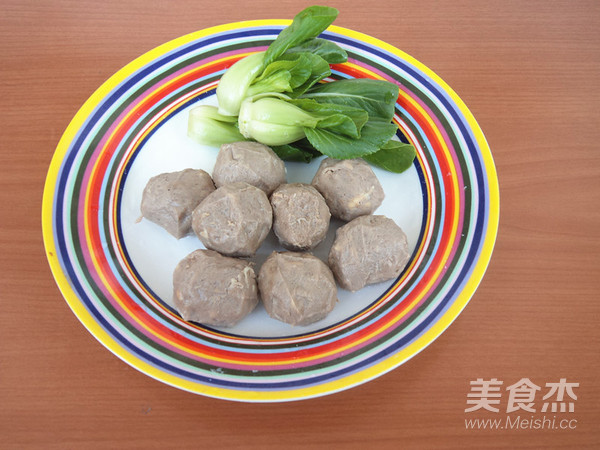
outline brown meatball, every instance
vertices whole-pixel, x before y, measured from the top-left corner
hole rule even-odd
[[[327,205],[321,194],[311,185],[299,183],[281,184],[272,194],[270,199],[273,210],[273,230],[283,247],[293,250],[307,250],[313,248],[323,240],[327,233],[331,216]]]
[[[393,220],[381,215],[368,215],[359,217],[339,228],[336,232],[336,237],[329,253],[328,263],[340,286],[346,290],[355,291],[367,285],[384,281],[397,277],[405,267],[410,257],[408,249],[407,238],[404,232]]]
[[[276,187],[285,182],[286,172],[284,162],[275,154],[271,148],[256,142],[243,141],[221,145],[213,171],[213,178],[217,187],[230,183],[243,181],[265,191],[269,195]]]
[[[209,174],[202,170],[186,169],[178,172],[164,173],[151,178],[143,191],[141,206],[141,210],[143,217],[159,225],[175,237],[179,239],[191,233],[191,216],[193,211],[206,196],[216,189]]]
[[[337,300],[337,290],[333,275],[327,265],[315,256],[306,253],[284,252],[273,252],[267,259],[260,269],[258,280],[262,301],[268,314],[276,319],[292,325],[308,325],[326,317],[334,307]]]
[[[194,231],[206,248],[212,249],[229,256],[252,256],[269,233],[272,223],[272,209],[266,194],[261,190],[244,182],[237,182],[220,187],[206,197],[194,211],[192,217],[192,226]]]
[[[341,160],[326,158],[321,162],[320,166],[313,179],[312,183],[324,197],[332,215],[342,220],[349,221],[359,216],[373,213],[381,204],[384,198],[384,192],[376,176],[368,163],[361,159]]]
[[[223,256],[214,251],[201,249],[193,252],[184,258],[176,267],[173,274],[173,298],[174,304],[184,320],[197,322],[209,325],[228,327],[233,326],[253,310],[258,302],[258,293],[255,273],[248,261]]]

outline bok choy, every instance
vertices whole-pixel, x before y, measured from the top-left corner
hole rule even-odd
[[[282,30],[266,51],[254,53],[239,60],[223,74],[216,91],[218,107],[202,106],[191,109],[187,135],[201,143],[215,146],[241,140],[255,140],[271,147],[282,159],[308,162],[321,154],[340,159],[362,157],[371,163],[393,172],[401,172],[410,167],[415,156],[415,147],[393,140],[399,128],[392,121],[399,92],[397,84],[381,80],[353,79],[322,82],[332,74],[330,65],[347,62],[347,53],[335,43],[318,37],[337,18],[338,10],[322,6],[310,6],[296,15],[290,26]]]

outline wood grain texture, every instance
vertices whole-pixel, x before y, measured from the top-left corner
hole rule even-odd
[[[163,385],[127,366],[102,347],[75,318],[56,287],[46,261],[41,236],[40,212],[45,173],[60,135],[83,102],[107,78],[137,56],[180,35],[221,23],[260,18],[289,18],[310,2],[257,0],[253,2],[161,1],[0,1],[0,105],[0,192],[2,209],[0,231],[0,400],[0,448],[188,448],[209,447],[264,449],[295,448],[425,448],[548,447],[598,448],[600,444],[599,320],[600,260],[600,4],[596,1],[380,1],[368,5],[354,0],[328,2],[342,11],[336,24],[364,32],[397,46],[433,69],[462,97],[482,127],[494,155],[500,182],[501,204],[500,228],[491,264],[475,296],[456,322],[429,348],[399,368],[371,382],[345,392],[313,400],[279,404],[243,404],[200,397]],[[503,379],[505,386],[525,377],[539,384],[565,379],[580,383],[574,416],[578,421],[576,430],[465,430],[464,419],[469,382],[479,377]],[[493,413],[476,417],[507,417]]]

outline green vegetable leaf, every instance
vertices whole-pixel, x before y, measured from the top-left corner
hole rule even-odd
[[[309,61],[311,72],[308,78],[300,85],[295,87],[293,91],[290,95],[293,97],[297,97],[301,95],[314,85],[323,79],[331,75],[331,70],[328,62],[318,55],[307,53],[300,53],[305,59]],[[283,55],[282,58],[288,58],[294,56],[294,54],[289,55]]]
[[[399,173],[403,172],[412,166],[413,161],[416,156],[416,151],[413,145],[404,143],[395,140],[391,140],[384,144],[378,152],[363,156],[365,160],[374,165],[382,168],[390,172]]]
[[[362,127],[360,138],[354,139],[331,131],[326,129],[305,127],[304,131],[311,144],[324,155],[337,159],[348,159],[360,157],[376,152],[388,141],[393,137],[397,130],[397,126],[392,123],[387,123],[380,121],[369,121]]]
[[[399,90],[398,86],[390,82],[381,80],[365,79],[347,79],[326,83],[318,84],[305,93],[301,98],[309,98],[321,103],[332,103],[346,105],[365,110],[368,113],[370,120],[380,120],[388,122],[393,119],[395,108],[395,104],[399,94]]]
[[[334,42],[320,38],[314,38],[289,49],[285,52],[284,56],[296,53],[307,52],[321,57],[329,64],[333,64],[342,63],[347,61],[347,52]]]
[[[264,67],[276,60],[289,49],[302,44],[307,41],[317,37],[334,21],[339,12],[337,9],[323,6],[310,6],[297,14],[290,25],[282,30],[266,51],[264,63]]]
[[[308,162],[322,154],[337,159],[363,158],[373,164],[393,172],[402,172],[411,166],[416,154],[413,146],[393,140],[398,127],[392,122],[399,91],[398,86],[387,81],[367,79],[351,79],[319,84],[322,80],[331,75],[330,65],[347,61],[348,56],[345,50],[335,43],[318,37],[337,17],[338,9],[322,6],[311,6],[297,14],[290,25],[282,30],[266,51],[253,54],[237,62],[224,73],[217,88],[218,108],[211,106],[199,106],[189,111],[188,136],[202,143],[217,146],[223,143],[252,139],[270,146],[283,160]]]

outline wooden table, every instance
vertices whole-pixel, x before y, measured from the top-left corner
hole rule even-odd
[[[355,1],[329,3],[342,11],[336,24],[375,36],[407,52],[434,70],[461,96],[481,125],[494,155],[500,183],[501,213],[496,247],[486,275],[471,302],[453,325],[424,352],[390,373],[358,387],[319,399],[281,404],[246,404],[201,397],[164,385],[136,371],[111,354],[90,335],[71,312],[57,288],[46,261],[40,225],[41,200],[47,168],[59,138],[72,117],[96,87],[129,61],[162,43],[200,28],[247,19],[290,18],[306,4],[257,0],[252,2],[160,1],[6,1],[1,1],[0,36],[2,61],[0,65],[1,138],[0,317],[0,446],[6,448],[175,448],[214,446],[229,448],[286,448],[585,447],[600,447],[600,325],[600,150],[600,4],[595,1],[380,1],[375,9]],[[547,413],[548,418],[569,419],[562,430],[520,423],[526,429],[467,429],[465,419],[515,417],[505,412],[465,412],[472,385],[477,379],[502,381],[504,388],[526,377],[547,393],[546,383],[576,383],[573,413]],[[521,411],[524,419],[543,417]]]

